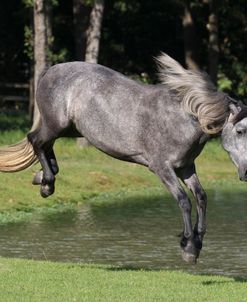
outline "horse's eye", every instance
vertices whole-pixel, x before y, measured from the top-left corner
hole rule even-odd
[[[237,134],[240,136],[244,134],[244,129],[236,129]]]

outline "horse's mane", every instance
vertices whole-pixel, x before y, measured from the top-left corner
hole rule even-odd
[[[159,77],[162,83],[175,92],[181,98],[181,102],[185,111],[197,118],[201,126],[201,129],[206,133],[211,134],[215,134],[221,131],[229,115],[229,104],[230,100],[226,94],[217,91],[216,88],[205,73],[201,72],[184,69],[179,63],[167,55],[163,53],[156,59],[159,69]]]

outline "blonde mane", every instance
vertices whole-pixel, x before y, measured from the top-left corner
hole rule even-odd
[[[185,69],[176,61],[167,55],[163,53],[155,59],[157,60],[159,71],[159,77],[162,83],[172,90],[176,92],[181,99],[182,105],[185,111],[197,118],[201,126],[201,129],[206,133],[211,134],[215,134],[221,131],[229,115],[229,99],[224,93],[218,92],[213,84],[204,73]]]

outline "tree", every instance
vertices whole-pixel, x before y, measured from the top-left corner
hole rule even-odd
[[[197,57],[196,44],[196,37],[194,21],[191,9],[191,1],[184,0],[183,5],[184,3],[183,21],[184,41],[185,61],[187,67],[191,69],[198,70],[199,66]]]
[[[89,26],[87,30],[87,41],[86,48],[85,61],[93,63],[97,63],[98,59],[100,42],[101,34],[101,29],[103,16],[104,8],[104,0],[95,0],[94,3],[90,16],[90,21]]]
[[[51,64],[48,53],[49,47],[49,41],[51,41],[52,34],[51,23],[51,4],[49,1],[41,0],[34,0],[33,14],[34,22],[34,98],[33,102],[34,106],[33,117],[33,128],[35,128],[39,120],[39,111],[35,99],[35,95],[39,78],[43,71]]]
[[[84,49],[85,51],[85,58],[84,56],[85,61],[92,63],[97,63],[98,61],[102,22],[104,9],[104,0],[95,0],[90,14],[89,20],[89,24],[88,28],[86,32],[86,40],[85,39],[85,33],[83,29],[85,29],[85,19],[82,19],[81,22],[78,22],[78,17],[85,17],[85,5],[83,0],[74,0],[74,17],[75,19],[74,23],[76,26],[75,33],[76,51],[76,55],[78,59],[82,59],[84,55]],[[78,138],[77,141],[78,146],[85,147],[89,145],[89,142],[84,138]],[[86,45],[85,46],[84,41],[86,41]],[[81,40],[77,39],[80,38]]]

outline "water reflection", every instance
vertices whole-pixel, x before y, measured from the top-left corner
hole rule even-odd
[[[47,259],[53,261],[70,261],[88,263],[110,264],[118,266],[153,269],[180,269],[196,273],[221,274],[247,277],[247,220],[246,216],[247,210],[246,194],[226,193],[220,193],[211,191],[209,195],[208,220],[208,232],[204,242],[204,247],[199,262],[196,266],[189,266],[181,260],[178,235],[181,230],[182,225],[180,212],[175,202],[161,194],[150,201],[150,198],[136,199],[132,196],[121,202],[110,203],[98,202],[84,205],[79,212],[45,217],[27,224],[15,225],[9,225],[1,227],[0,244],[0,256],[39,259]]]

